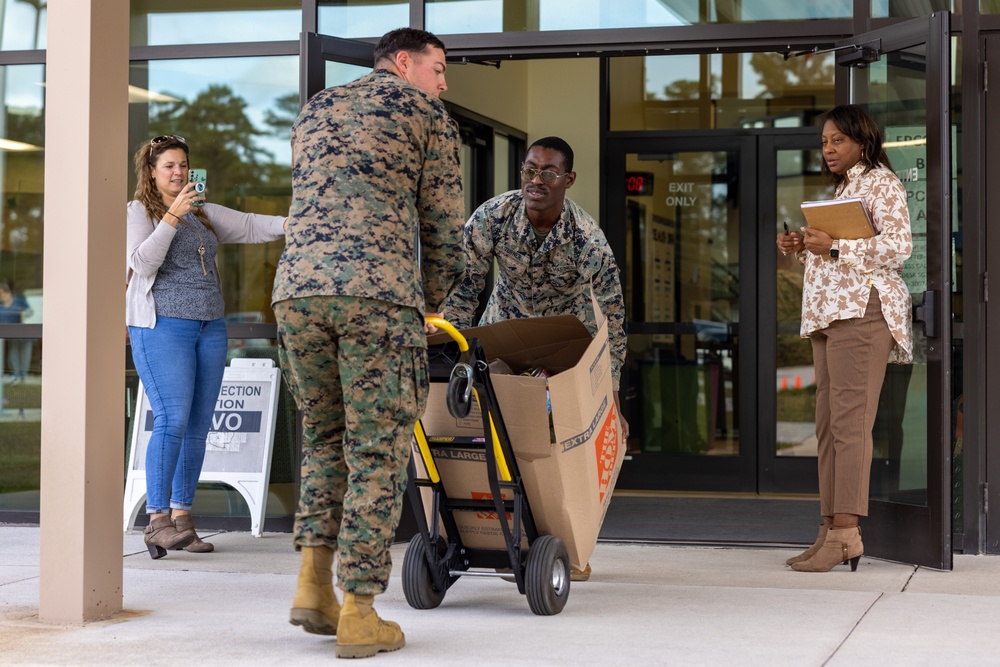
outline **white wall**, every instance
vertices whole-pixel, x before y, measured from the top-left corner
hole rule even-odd
[[[600,160],[599,95],[599,60],[595,58],[575,58],[571,59],[544,59],[529,61],[503,61],[499,69],[482,65],[449,65],[447,76],[449,87],[443,98],[460,106],[528,133],[528,143],[545,136],[556,135],[565,139],[574,149],[577,180],[568,195],[597,219],[601,194],[598,189]]]

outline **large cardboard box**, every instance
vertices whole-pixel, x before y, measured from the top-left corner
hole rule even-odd
[[[606,322],[593,338],[576,316],[561,316],[512,320],[462,331],[467,338],[479,338],[489,360],[501,359],[511,367],[515,375],[490,374],[530,506],[540,533],[558,536],[565,542],[572,567],[583,570],[591,557],[625,454],[617,410],[614,404]],[[422,424],[448,497],[484,499],[490,497],[483,451],[446,445],[448,437],[484,437],[481,414],[475,406],[469,416],[459,421],[447,411],[444,383],[433,383]],[[476,548],[503,548],[504,541],[496,515],[490,512],[455,512],[463,543]],[[543,367],[551,377],[517,376],[518,372]],[[430,338],[431,345],[448,341],[446,334]],[[548,418],[551,400],[552,430]]]

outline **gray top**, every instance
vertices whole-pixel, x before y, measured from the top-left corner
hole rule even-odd
[[[157,316],[207,321],[224,317],[224,303],[217,276],[215,260],[217,256],[218,242],[214,235],[193,215],[187,214],[177,226],[175,236],[158,271],[152,290]],[[204,255],[199,254],[198,248],[204,245]]]
[[[179,222],[176,228],[165,222],[150,220],[144,205],[132,200],[127,206],[127,264],[126,325],[154,328],[157,315],[204,320],[222,318],[224,311],[218,272],[215,260],[219,243],[262,243],[284,237],[284,217],[245,213],[206,202],[204,209],[215,232],[211,234],[192,214],[185,216],[188,225]],[[197,250],[202,241],[205,247],[204,264],[207,275],[202,274],[202,265]]]

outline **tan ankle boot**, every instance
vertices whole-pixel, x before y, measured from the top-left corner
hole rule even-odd
[[[831,527],[821,548],[810,559],[791,565],[794,570],[808,572],[826,572],[842,562],[850,562],[852,572],[856,570],[863,551],[860,528],[856,527],[848,528],[835,528]]]
[[[337,641],[336,654],[338,658],[360,658],[376,656],[377,652],[398,650],[405,645],[405,637],[397,623],[382,620],[371,606],[374,595],[357,595],[347,592],[344,596],[344,604],[341,610]]]
[[[202,541],[196,533],[193,518],[190,514],[182,514],[173,519],[178,532],[190,532],[194,537],[190,544],[184,547],[178,547],[193,553],[206,553],[214,551],[214,544]]]
[[[323,635],[337,635],[341,609],[335,595],[332,583],[333,573],[334,550],[329,546],[306,547],[301,548],[302,559],[297,586],[290,612],[290,623],[302,627],[306,632]]]
[[[163,516],[158,518],[151,519],[149,524],[144,531],[144,541],[150,554],[153,559],[159,559],[166,555],[168,549],[182,548],[189,545],[193,538],[190,534],[178,531],[175,525],[169,516]]]
[[[828,524],[820,524],[817,539],[813,545],[799,555],[791,557],[785,561],[787,565],[792,565],[795,563],[807,560],[820,550],[825,540],[828,531],[830,527]]]

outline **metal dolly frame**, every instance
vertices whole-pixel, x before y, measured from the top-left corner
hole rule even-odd
[[[449,498],[447,494],[421,421],[415,424],[415,440],[428,476],[420,478],[412,456],[408,466],[408,492],[414,512],[418,530],[406,549],[402,572],[402,586],[407,601],[414,609],[431,609],[440,605],[448,589],[462,576],[513,578],[519,592],[526,596],[531,611],[538,615],[557,615],[565,606],[570,590],[570,567],[566,547],[559,537],[538,532],[489,375],[488,361],[479,339],[467,339],[442,318],[428,317],[427,321],[448,333],[453,341],[429,347],[429,381],[448,383],[447,404],[452,417],[463,418],[470,413],[473,399],[478,402],[482,414],[484,438],[449,438],[450,442],[434,442],[434,447],[443,448],[458,445],[464,449],[483,448],[491,499],[482,500]],[[504,548],[471,548],[463,544],[453,512],[492,512],[497,518],[504,540]],[[421,491],[424,487],[431,490],[431,521],[429,525]],[[439,526],[443,524],[445,535],[440,535]],[[529,548],[521,548],[525,537]]]

